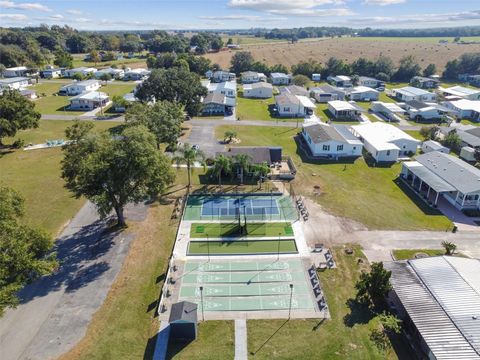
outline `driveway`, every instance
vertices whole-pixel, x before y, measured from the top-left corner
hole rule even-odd
[[[216,124],[212,123],[208,120],[202,121],[204,120],[192,121],[191,122],[192,128],[188,137],[185,141],[192,145],[197,144],[207,157],[214,157],[216,153],[224,150],[225,146],[221,144],[219,140],[215,138],[215,130]],[[221,120],[227,123],[232,123],[232,121],[226,120],[227,121]]]
[[[16,360],[20,359],[39,360],[55,358],[71,349],[84,335],[92,316],[103,303],[112,284],[120,270],[134,235],[128,232],[105,232],[105,221],[100,220],[93,205],[87,202],[66,228],[56,243],[58,258],[61,265],[55,274],[43,278],[24,288],[20,293],[21,303],[16,309],[9,309],[0,320],[0,347],[2,360]],[[129,219],[140,221],[146,217],[147,206],[139,205],[126,210],[126,215]]]

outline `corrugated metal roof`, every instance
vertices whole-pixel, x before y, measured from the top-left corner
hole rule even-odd
[[[386,268],[392,271],[391,283],[395,291],[418,330],[434,355],[438,359],[480,359],[480,319],[475,320],[472,316],[480,316],[480,294],[469,283],[466,279],[471,279],[474,272],[480,274],[480,264],[477,260],[456,258],[432,257],[404,262],[385,263]]]

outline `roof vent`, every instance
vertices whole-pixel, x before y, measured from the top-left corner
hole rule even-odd
[[[473,320],[477,320],[478,319],[476,315],[473,315],[472,318]]]

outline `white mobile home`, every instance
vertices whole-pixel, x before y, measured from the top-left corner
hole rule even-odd
[[[318,157],[324,157],[336,159],[336,160],[343,157],[361,157],[363,146],[362,142],[351,133],[345,125],[331,125],[323,123],[311,123],[303,125],[302,135],[309,148],[312,155]]]
[[[346,87],[344,88],[352,87],[352,80],[349,76],[339,75],[337,76],[331,76],[327,77],[327,82],[337,87]]]
[[[236,96],[236,82],[234,81],[224,81],[226,82],[216,83],[206,83],[206,88],[207,86],[208,93],[219,93],[231,98],[235,98]]]
[[[136,68],[138,69],[131,69],[124,72],[123,79],[125,81],[141,81],[146,79],[150,75],[150,71],[146,69],[140,68]]]
[[[425,89],[434,89],[438,87],[439,85],[439,80],[431,78],[419,76],[414,76],[410,81],[410,85],[411,85],[418,88]]]
[[[0,91],[6,89],[22,90],[26,88],[26,87],[30,85],[30,79],[26,77],[14,77],[10,78],[0,79]]]
[[[384,82],[374,78],[362,76],[360,76],[358,80],[358,84],[361,86],[364,86],[375,89],[380,88],[385,86],[385,84]]]
[[[243,97],[248,98],[259,98],[263,99],[270,98],[273,96],[273,87],[270,83],[262,82],[258,82],[256,83],[243,85]]]
[[[454,116],[458,117],[460,119],[470,119],[473,121],[480,121],[480,101],[474,101],[463,99],[461,100],[444,102],[443,105],[452,112]]]
[[[353,101],[351,102],[335,100],[328,102],[328,109],[331,114],[337,119],[346,120],[357,120],[361,115],[364,111],[364,109],[356,105]]]
[[[372,103],[371,110],[381,115],[387,119],[385,120],[391,121],[398,122],[402,120],[402,116],[406,111],[394,103],[388,103],[377,101]]]
[[[430,104],[415,100],[412,101],[407,101],[405,104],[405,108],[408,114],[410,119],[419,121],[426,120],[438,120],[442,118],[449,110],[435,103]]]
[[[102,86],[98,80],[86,80],[82,81],[74,82],[64,86],[60,88],[59,95],[73,96],[86,93],[98,90]]]
[[[71,98],[70,101],[70,110],[82,110],[87,111],[92,110],[101,106],[106,106],[109,101],[108,95],[102,92],[91,91],[87,93],[81,94]]]
[[[434,204],[437,205],[439,196],[442,196],[459,210],[474,209],[480,209],[480,170],[460,159],[454,156],[437,151],[433,151],[416,157],[416,161],[404,162],[402,165],[401,177],[414,188],[421,193],[425,194],[428,199],[432,199]]]
[[[311,75],[313,76],[311,77],[312,81],[316,82],[320,82],[321,80],[321,74],[316,73]]]
[[[214,82],[224,82],[231,81],[235,80],[235,73],[231,73],[226,71],[219,70],[212,73],[211,80]]]
[[[428,140],[423,142],[421,148],[424,154],[425,153],[426,153],[434,151],[439,151],[447,154],[451,151],[448,148],[442,145],[438,142],[433,140]]]
[[[48,79],[57,78],[61,77],[62,73],[62,69],[61,68],[57,68],[49,67],[45,69],[40,71],[40,77]]]
[[[326,103],[330,101],[339,100],[345,100],[345,92],[341,89],[334,87],[330,85],[324,85],[322,86],[312,88],[310,92],[312,97],[319,103]]]
[[[243,84],[249,84],[256,83],[262,81],[266,81],[267,78],[266,78],[265,74],[252,71],[248,71],[241,73],[241,80]]]
[[[347,92],[350,99],[350,100],[359,101],[374,101],[378,100],[380,92],[372,88],[364,86],[357,86]]]
[[[83,76],[87,76],[91,74],[93,74],[98,71],[97,70],[96,68],[88,67],[80,67],[76,68],[64,70],[64,74],[63,72],[64,77],[71,78],[76,74],[79,74]]]
[[[313,113],[313,109],[317,107],[310,99],[304,96],[295,95],[288,93],[284,93],[275,97],[277,111],[279,116],[284,117],[303,117],[307,115],[311,115]]]
[[[437,97],[436,93],[431,92],[421,89],[409,86],[401,88],[395,89],[392,90],[393,96],[402,101],[410,101],[414,100],[421,101],[435,101]]]
[[[3,71],[3,75],[5,78],[9,78],[24,77],[26,73],[27,73],[29,69],[25,66],[20,66],[16,67],[13,67],[7,68]]]
[[[448,88],[444,88],[440,87],[439,90],[446,98],[451,100],[455,99],[476,100],[480,100],[480,89],[473,89],[467,88],[460,86],[455,86]]]
[[[398,158],[408,156],[415,153],[420,142],[401,130],[394,126],[380,122],[368,123],[370,124],[355,125],[351,127],[352,133],[363,141],[365,149],[368,151],[377,162],[393,162],[398,160]]]
[[[125,71],[122,69],[106,68],[98,71],[94,74],[95,78],[100,79],[101,79],[103,75],[107,74],[108,76],[109,74],[112,79],[121,79],[124,77]]]
[[[271,76],[271,81],[273,85],[288,85],[290,82],[291,78],[288,74],[282,73],[277,73],[271,73],[270,78]]]

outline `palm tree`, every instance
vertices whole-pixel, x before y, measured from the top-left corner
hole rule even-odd
[[[231,163],[231,159],[223,155],[219,155],[214,161],[213,169],[213,173],[217,176],[218,176],[219,184],[221,187],[221,179],[222,173],[226,175],[231,173],[232,164]]]
[[[454,243],[447,241],[442,241],[441,245],[444,247],[445,251],[445,255],[453,255],[457,247]]]
[[[237,167],[240,169],[241,173],[241,184],[243,184],[244,178],[244,172],[247,171],[248,173],[248,170],[251,164],[251,158],[249,155],[245,154],[238,154],[234,156],[234,161]]]
[[[172,160],[174,162],[178,165],[182,164],[186,164],[187,168],[188,180],[188,188],[192,187],[191,186],[191,167],[196,161],[201,163],[205,167],[205,157],[204,153],[200,150],[193,148],[189,143],[184,143],[183,146],[178,149],[177,152],[178,155],[174,156]]]

